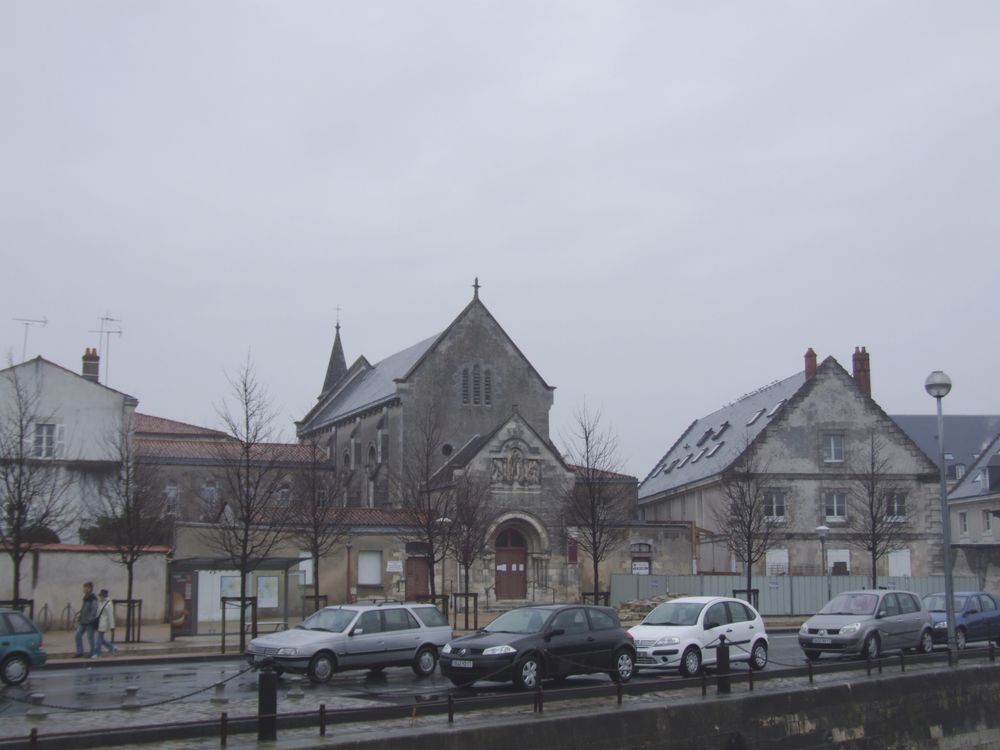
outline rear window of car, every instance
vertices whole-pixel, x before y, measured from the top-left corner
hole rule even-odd
[[[400,608],[383,610],[384,626],[386,631],[395,631],[413,629],[420,627],[416,620],[406,609]]]
[[[31,622],[27,618],[20,614],[14,613],[8,613],[3,616],[7,623],[7,630],[6,634],[31,634],[35,632],[35,628]]]
[[[413,608],[412,611],[416,616],[426,627],[449,626],[449,621],[437,607],[429,606],[425,607]]]
[[[920,606],[916,598],[908,594],[899,594],[898,597],[901,613],[906,614],[912,613],[920,611]]]
[[[988,611],[993,611],[997,609],[996,605],[994,601],[990,596],[982,593],[979,597],[981,611],[985,612]]]
[[[619,626],[618,621],[610,613],[597,609],[587,609],[590,620],[591,630],[599,630],[612,629]]]
[[[726,605],[729,611],[730,622],[736,623],[749,621],[755,618],[745,605],[739,602],[726,602]]]

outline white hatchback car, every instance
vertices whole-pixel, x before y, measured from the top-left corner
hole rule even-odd
[[[717,648],[722,635],[730,645],[730,661],[747,661],[752,669],[759,670],[766,666],[768,658],[768,639],[762,618],[756,610],[744,601],[725,597],[682,597],[661,604],[652,610],[640,624],[629,629],[637,648],[636,671],[678,669],[683,676],[693,676],[699,673],[703,666],[715,664],[717,660]]]

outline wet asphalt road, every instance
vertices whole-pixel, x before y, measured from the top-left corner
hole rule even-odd
[[[26,700],[31,693],[44,693],[46,704],[76,708],[99,708],[120,705],[127,687],[139,687],[138,700],[144,704],[184,696],[180,701],[206,701],[211,697],[216,682],[234,677],[226,686],[226,695],[232,699],[255,697],[257,689],[257,674],[251,671],[240,674],[247,667],[243,661],[232,660],[146,665],[113,664],[113,658],[107,658],[99,665],[87,665],[73,668],[47,667],[33,671],[25,685],[0,689],[0,717],[19,714],[26,710],[26,704],[4,698]],[[380,674],[358,671],[337,673],[327,685],[311,685],[306,679],[301,683],[305,691],[322,691],[331,705],[335,705],[338,696],[406,704],[443,697],[459,690],[437,672],[429,677],[419,678],[408,668],[389,668]],[[770,635],[769,670],[803,665],[804,661],[794,633],[779,633]],[[505,693],[515,690],[511,685],[481,682],[461,693]],[[605,683],[610,679],[602,674],[569,678],[565,687]],[[640,674],[635,680],[678,679],[676,672],[663,675]],[[278,689],[287,689],[291,684],[286,675]],[[746,670],[745,664],[734,664],[734,670]],[[553,683],[549,689],[561,689]]]

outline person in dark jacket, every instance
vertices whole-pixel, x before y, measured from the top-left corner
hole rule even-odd
[[[82,605],[78,617],[78,621],[75,633],[75,641],[76,649],[75,658],[80,658],[91,655],[94,651],[95,635],[95,629],[98,619],[98,601],[93,592],[93,582],[87,582],[82,585],[84,594]],[[84,653],[83,640],[85,634],[89,645],[88,650]]]

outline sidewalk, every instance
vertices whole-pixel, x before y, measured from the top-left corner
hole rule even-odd
[[[112,656],[105,653],[97,660],[74,658],[75,650],[74,631],[54,630],[44,633],[44,647],[48,654],[48,666],[66,666],[96,661],[109,662],[140,658],[178,658],[213,655],[218,658],[221,654],[221,635],[187,636],[171,640],[169,623],[143,623],[141,631],[142,641],[134,643],[124,643],[120,641],[125,629],[119,629],[117,635],[119,639],[115,644],[118,649],[118,656]],[[234,633],[227,636],[226,656],[239,654],[239,639]],[[88,647],[85,639],[84,648]]]

